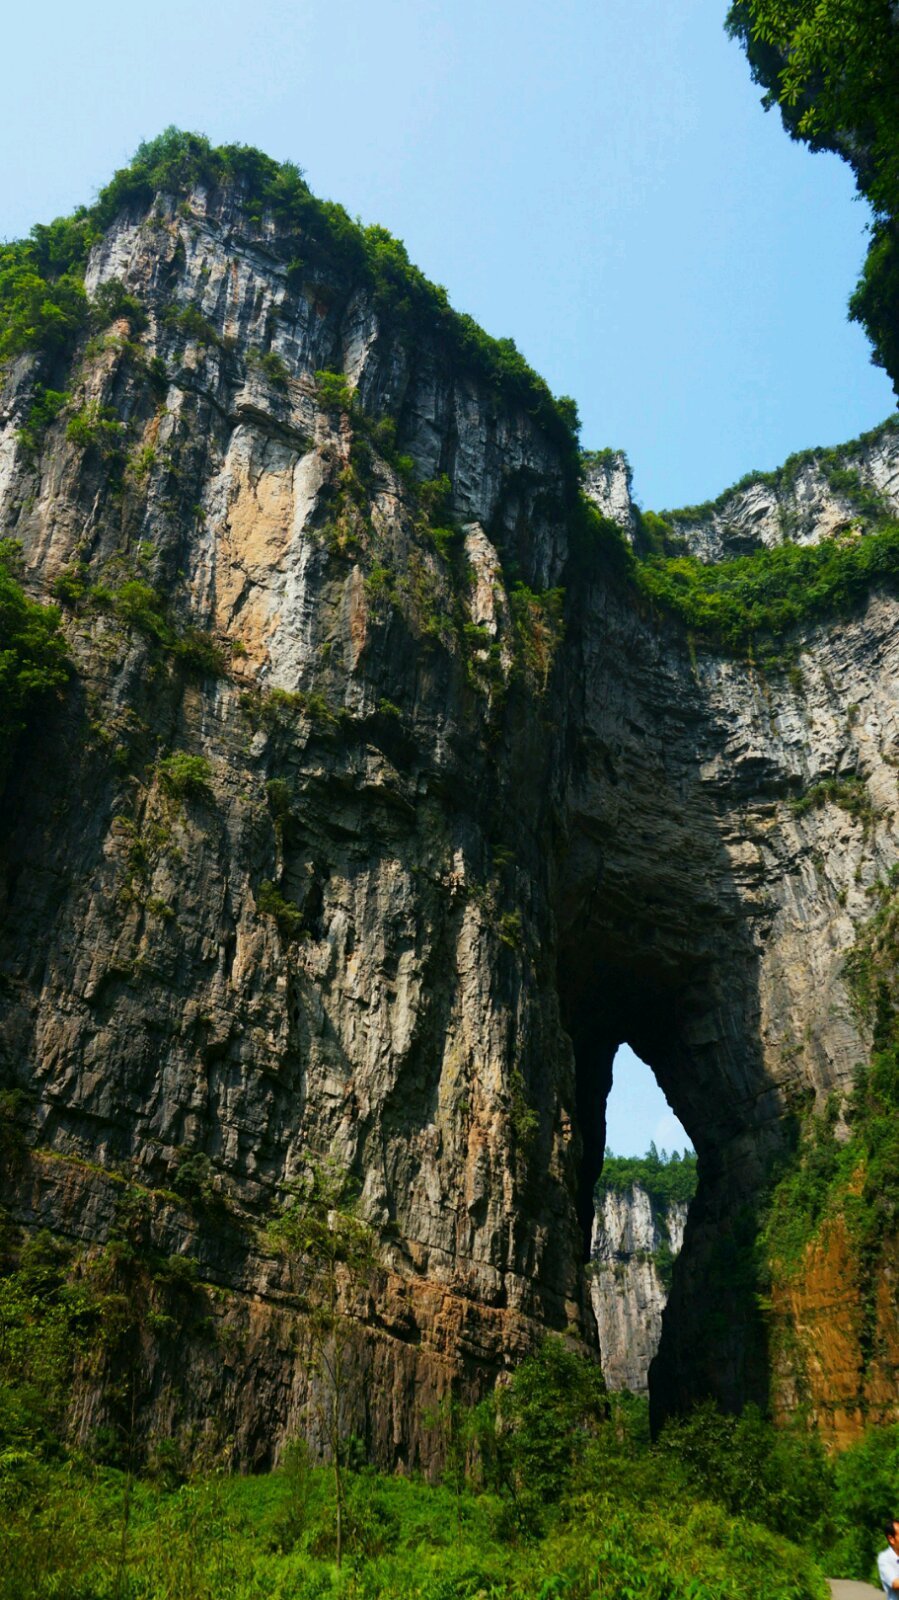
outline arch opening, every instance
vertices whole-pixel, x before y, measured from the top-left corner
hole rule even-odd
[[[613,1057],[611,1089],[605,1107],[605,1154],[593,1196],[594,1210],[587,1279],[606,1383],[611,1390],[648,1395],[650,1365],[658,1350],[675,1261],[682,1247],[688,1212],[697,1187],[697,1158],[685,1128],[675,1115],[652,1070],[626,1043],[620,1044]]]
[[[623,1040],[647,1064],[696,1153],[696,1192],[659,1320],[660,1333],[641,1382],[649,1397],[653,1427],[707,1395],[728,1410],[739,1410],[750,1400],[764,1407],[768,1393],[768,1357],[764,1319],[760,1316],[752,1239],[756,1205],[778,1139],[775,1099],[764,1079],[751,993],[752,966],[729,968],[729,990],[711,965],[697,961],[692,970],[642,956],[623,943],[613,950],[583,938],[573,957],[560,965],[560,994],[573,1053],[580,1160],[575,1189],[587,1299],[594,1300],[590,1280],[597,1181],[601,1178],[606,1146],[607,1111],[616,1053]],[[713,1304],[707,1296],[710,1275],[719,1277]]]
[[[695,1130],[699,1120],[687,1089],[678,1047],[680,1030],[671,998],[640,975],[629,976],[619,969],[602,981],[583,987],[567,1008],[575,1061],[577,1111],[582,1151],[577,1200],[585,1263],[591,1259],[596,1185],[601,1176],[607,1143],[608,1112],[616,1059],[619,1063],[619,1082],[626,1081],[629,1064],[636,1060],[638,1073],[651,1075],[673,1120],[690,1147],[699,1150]],[[644,1154],[652,1137],[644,1147],[614,1152],[621,1155]]]

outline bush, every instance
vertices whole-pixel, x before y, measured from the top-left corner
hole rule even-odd
[[[18,569],[19,546],[8,540],[0,540],[0,786],[7,773],[15,743],[44,700],[62,687],[68,678],[69,668],[65,640],[60,629],[60,613],[56,607],[39,605],[26,595],[14,575]]]
[[[289,378],[289,372],[286,364],[280,355],[274,350],[270,350],[264,353],[257,351],[251,351],[248,360],[248,364],[254,367],[262,373],[272,387],[283,391],[287,389]]]
[[[127,291],[119,278],[111,278],[99,286],[90,304],[90,320],[97,329],[106,328],[113,322],[124,318],[128,320],[133,335],[146,329],[148,318],[145,308],[135,296]]]
[[[567,1492],[607,1414],[605,1386],[599,1365],[570,1348],[559,1338],[547,1337],[535,1353],[520,1364],[508,1386],[497,1390],[492,1407],[487,1408],[480,1441],[486,1452],[488,1482],[511,1500],[514,1521],[521,1530],[535,1532],[544,1525],[544,1509],[557,1503]]]
[[[270,880],[263,880],[256,895],[256,904],[258,912],[262,915],[271,917],[275,922],[281,935],[289,941],[299,937],[303,931],[304,921],[302,913],[297,905],[287,900]]]
[[[226,668],[225,656],[222,649],[212,634],[195,626],[186,626],[174,641],[174,652],[188,670],[200,677],[218,677],[224,675]]]
[[[319,399],[324,409],[331,411],[350,412],[354,403],[354,393],[343,373],[320,370],[315,375]]]
[[[157,774],[160,787],[171,796],[179,798],[189,797],[204,798],[209,797],[212,770],[206,757],[178,751],[158,762]]]
[[[269,780],[266,784],[266,794],[273,817],[278,821],[283,821],[290,815],[293,799],[293,792],[289,784],[285,780],[276,778]]]
[[[39,350],[58,355],[69,350],[88,319],[88,303],[80,276],[68,271],[56,276],[43,277],[33,242],[24,241],[0,247],[0,362],[30,350]]]
[[[68,403],[71,397],[67,391],[53,391],[38,384],[24,424],[17,436],[27,456],[32,458],[36,456],[41,446],[44,434]]]
[[[76,413],[67,424],[66,437],[70,442],[85,450],[94,449],[106,458],[122,451],[124,426],[108,408],[91,406]]]
[[[222,342],[217,331],[195,306],[189,305],[182,308],[168,307],[164,314],[164,320],[167,325],[203,347],[212,346],[220,347]]]
[[[675,1474],[693,1498],[715,1501],[736,1517],[750,1508],[755,1519],[776,1532],[799,1542],[819,1545],[826,1532],[834,1487],[833,1473],[818,1438],[805,1432],[779,1432],[751,1405],[738,1417],[720,1413],[711,1402],[701,1405],[685,1417],[667,1422],[654,1448],[661,1462],[670,1462]]]
[[[170,629],[165,615],[162,597],[153,587],[141,579],[127,579],[116,589],[111,591],[109,598],[116,616],[128,626],[146,634],[164,643],[170,642]],[[93,598],[99,598],[96,590],[91,592]]]

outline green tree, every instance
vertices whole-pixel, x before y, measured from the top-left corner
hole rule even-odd
[[[314,1166],[291,1203],[271,1227],[271,1237],[287,1258],[299,1303],[305,1315],[307,1368],[312,1380],[312,1401],[332,1463],[334,1490],[336,1565],[342,1561],[346,1496],[344,1477],[347,1455],[349,1415],[358,1382],[358,1371],[353,1362],[354,1322],[348,1308],[366,1299],[378,1264],[373,1232],[358,1214],[349,1178],[332,1160]]]
[[[7,771],[15,744],[40,702],[64,684],[69,674],[65,640],[60,630],[60,613],[56,607],[39,605],[28,597],[17,580],[19,546],[9,540],[0,540],[0,789]]]
[[[561,1337],[548,1336],[534,1353],[517,1367],[508,1385],[498,1387],[484,1416],[478,1437],[488,1481],[510,1499],[519,1532],[539,1533],[548,1507],[557,1504],[570,1489],[574,1476],[609,1414],[604,1380],[598,1363],[570,1348]]]
[[[765,107],[778,106],[788,132],[816,149],[835,150],[852,164],[860,190],[872,204],[876,220],[864,273],[850,304],[850,317],[863,323],[874,346],[873,360],[886,368],[899,394],[899,120],[899,16],[892,0],[736,0],[728,12],[727,30],[744,44],[755,79],[766,88]]]

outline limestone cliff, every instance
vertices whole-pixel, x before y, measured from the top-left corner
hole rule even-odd
[[[645,1189],[637,1184],[622,1193],[607,1189],[597,1196],[589,1275],[590,1297],[596,1320],[603,1371],[608,1389],[648,1394],[650,1365],[657,1352],[670,1282],[670,1268],[681,1249],[688,1208],[685,1202],[676,1202],[660,1212]]]
[[[775,473],[748,474],[740,483],[707,505],[668,513],[674,528],[690,550],[706,562],[777,546],[786,540],[800,544],[816,543],[853,525],[860,516],[895,516],[899,510],[899,433],[893,421],[840,448],[806,451],[791,458]],[[610,504],[608,514],[620,520],[622,513]]]
[[[848,996],[842,965],[870,886],[896,861],[897,604],[877,587],[848,619],[801,633],[801,672],[771,680],[749,660],[700,648],[641,596],[611,529],[584,516],[565,436],[504,351],[488,370],[470,333],[384,289],[320,214],[287,220],[226,181],[124,198],[91,247],[85,279],[95,318],[64,355],[23,353],[8,362],[0,405],[0,509],[34,595],[60,597],[74,672],[64,698],[28,733],[3,799],[0,1066],[17,1108],[2,1194],[14,1223],[78,1241],[89,1263],[110,1239],[130,1242],[114,1263],[121,1292],[157,1303],[140,1261],[192,1255],[200,1279],[164,1324],[141,1324],[138,1407],[148,1427],[186,1430],[212,1414],[242,1460],[264,1461],[302,1413],[309,1381],[296,1349],[297,1293],[266,1227],[311,1161],[331,1155],[356,1176],[382,1265],[369,1295],[347,1307],[359,1323],[356,1425],[382,1461],[426,1462],[432,1445],[421,1414],[451,1384],[476,1394],[549,1328],[595,1342],[584,1278],[613,1052],[625,1036],[651,1065],[698,1150],[700,1176],[651,1382],[660,1409],[706,1391],[733,1405],[768,1393],[769,1365],[754,1285],[723,1274],[710,1323],[704,1290],[762,1191],[800,1110],[847,1086],[871,1039]],[[114,1399],[95,1366],[75,1393],[78,1426],[102,1423]],[[859,446],[858,476],[891,497],[887,437]],[[712,559],[730,536],[717,513],[686,526],[683,534]],[[834,789],[805,811],[791,804],[820,784],[852,777],[867,803],[848,811]],[[619,467],[602,506],[638,528]],[[50,390],[62,407],[35,437],[35,401]],[[755,538],[788,531],[768,509],[750,516]],[[833,527],[808,493],[803,538]]]

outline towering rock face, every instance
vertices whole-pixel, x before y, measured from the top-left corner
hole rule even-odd
[[[709,1391],[730,1405],[767,1393],[770,1370],[751,1283],[722,1283],[709,1325],[705,1283],[788,1139],[796,1111],[846,1086],[869,1044],[841,971],[869,886],[896,861],[897,603],[877,592],[855,618],[804,637],[801,673],[772,682],[750,663],[696,651],[673,621],[650,614],[607,537],[583,530],[563,452],[542,423],[468,364],[436,324],[410,333],[344,261],[306,254],[231,191],[123,210],[89,257],[88,292],[117,279],[144,310],[145,329],[124,317],[81,346],[65,375],[27,355],[9,367],[0,405],[0,506],[35,595],[61,594],[75,674],[63,705],[29,736],[3,799],[3,1077],[26,1092],[21,1138],[7,1169],[3,1200],[17,1222],[66,1235],[90,1252],[121,1234],[155,1256],[193,1254],[206,1294],[173,1340],[142,1333],[139,1402],[148,1427],[178,1428],[214,1412],[243,1459],[263,1461],[300,1416],[307,1394],[295,1283],[265,1227],[310,1163],[330,1156],[354,1174],[380,1250],[378,1279],[347,1306],[359,1323],[356,1423],[383,1461],[425,1462],[432,1444],[420,1417],[451,1382],[474,1394],[551,1328],[595,1340],[584,1280],[613,1052],[625,1036],[651,1064],[699,1152],[700,1180],[651,1383],[660,1408]],[[833,800],[799,814],[789,803],[823,780],[853,776],[868,799],[853,814]],[[22,437],[38,382],[70,396],[37,448]],[[894,505],[890,433],[862,447],[859,468]],[[683,530],[706,556],[728,548],[730,525],[715,512]],[[633,532],[639,525],[618,469],[591,490]],[[84,1427],[103,1419],[104,1394],[87,1377],[79,1393]],[[834,525],[803,497],[805,539]],[[774,537],[769,510],[747,514],[756,538]]]
[[[591,1303],[596,1320],[603,1371],[609,1390],[648,1394],[650,1365],[659,1348],[663,1312],[668,1297],[670,1265],[681,1251],[688,1210],[687,1203],[674,1202],[660,1216],[645,1189],[636,1184],[624,1193],[607,1190],[597,1200],[592,1242],[589,1280]]]

